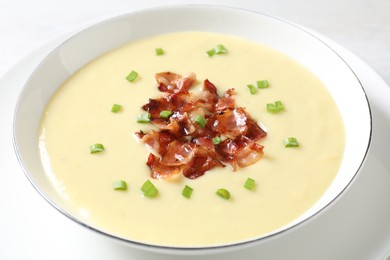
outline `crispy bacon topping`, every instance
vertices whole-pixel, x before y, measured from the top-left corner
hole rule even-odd
[[[151,123],[159,130],[152,130],[148,133],[140,132],[135,133],[141,142],[145,143],[151,152],[146,163],[149,167],[153,178],[164,179],[181,173],[186,177],[192,179],[198,178],[214,167],[224,167],[229,163],[234,171],[240,168],[255,164],[263,155],[263,146],[256,142],[268,135],[242,107],[236,107],[234,98],[235,94],[234,89],[228,89],[221,98],[218,94],[216,86],[208,80],[204,80],[202,90],[199,96],[196,96],[189,91],[196,80],[195,73],[190,73],[184,76],[169,72],[162,72],[155,75],[159,91],[163,92],[160,98],[151,99],[141,108],[151,114]],[[163,109],[173,112],[169,118],[160,118],[160,113]],[[207,121],[204,127],[196,121],[197,116],[201,116]],[[216,136],[223,141],[218,144],[212,143]]]
[[[234,91],[234,89],[228,89],[224,95],[224,96],[218,99],[215,105],[216,112],[217,111],[223,111],[227,109],[231,110],[235,108]]]
[[[190,73],[184,76],[183,77],[177,74],[170,72],[160,72],[162,73],[156,73],[155,78],[158,84],[158,89],[163,92],[174,93],[183,92],[187,92],[195,81],[196,80],[196,76],[194,73]]]
[[[234,139],[226,139],[217,146],[218,155],[222,157],[221,160],[230,163],[233,169],[236,170],[240,167],[245,167],[253,164],[260,160],[263,155],[263,146],[255,142],[244,135],[241,135]]]

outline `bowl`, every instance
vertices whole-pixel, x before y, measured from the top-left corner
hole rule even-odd
[[[314,35],[290,22],[268,15],[241,9],[219,6],[197,5],[180,5],[146,9],[121,15],[96,24],[77,33],[58,46],[40,62],[28,79],[20,94],[15,110],[13,133],[15,151],[22,168],[35,189],[57,210],[77,223],[107,237],[141,249],[166,253],[189,254],[199,254],[221,252],[257,245],[272,238],[276,239],[303,225],[336,202],[350,185],[361,168],[368,152],[371,138],[371,116],[369,104],[363,88],[355,74],[341,56]],[[306,67],[320,79],[328,89],[341,114],[345,129],[345,148],[340,168],[334,180],[323,196],[307,211],[289,224],[266,235],[247,240],[208,246],[179,246],[152,244],[145,242],[133,241],[102,230],[86,222],[59,196],[45,172],[40,158],[38,140],[40,120],[43,112],[49,100],[62,83],[87,63],[103,54],[128,42],[157,35],[181,31],[205,31],[237,36],[268,46],[286,55]]]

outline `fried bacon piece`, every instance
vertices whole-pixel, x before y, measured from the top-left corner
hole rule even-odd
[[[252,140],[256,142],[267,135],[267,132],[260,127],[252,118],[247,118],[247,130],[245,134],[245,136]]]
[[[167,150],[168,144],[176,140],[176,137],[169,132],[167,131],[161,131],[159,132],[152,130],[149,133],[145,134],[141,132],[137,132],[136,135],[141,141],[147,145],[149,149],[153,154],[158,155],[165,154],[166,150]]]
[[[183,171],[183,175],[188,178],[193,179],[197,178],[203,175],[207,171],[215,167],[224,167],[224,164],[217,159],[218,156],[211,138],[205,137],[199,137],[201,138],[194,139],[193,142],[195,145],[193,151],[193,156],[186,166],[184,167]]]
[[[234,171],[241,167],[245,167],[253,164],[260,160],[263,155],[263,146],[257,143],[245,136],[242,135],[234,139],[226,139],[218,145],[216,146],[218,155],[222,157],[221,160],[230,163]]]
[[[183,77],[177,74],[170,72],[160,72],[162,73],[156,73],[155,78],[158,84],[158,89],[162,92],[174,93],[183,92],[187,92],[195,81],[197,76],[193,73],[188,73],[188,74],[183,76]]]
[[[215,167],[216,166],[223,166],[223,164],[217,160],[211,157],[204,157],[196,155],[195,155],[193,159],[187,166],[184,170],[183,173],[184,176],[190,179],[194,179],[199,177],[205,174],[205,172]]]
[[[149,102],[141,107],[143,109],[151,114],[151,120],[159,118],[161,110],[167,110],[171,111],[176,107],[168,100],[164,98],[158,98],[156,99],[149,99]]]
[[[234,89],[228,89],[224,95],[224,96],[218,99],[216,105],[215,103],[215,108],[217,112],[223,111],[227,109],[232,110],[235,108],[235,103],[234,96],[235,94]]]
[[[216,166],[225,167],[222,163],[216,159],[217,155],[212,142],[211,138],[200,138],[190,143],[175,140],[168,144],[168,146],[160,158],[152,153],[150,153],[147,163],[152,172],[152,177],[160,179],[167,178],[176,174],[181,173],[188,178],[193,179],[203,175],[207,171]]]
[[[140,141],[146,144],[151,152],[146,163],[151,170],[152,178],[168,178],[174,175],[181,174],[190,179],[198,178],[214,167],[225,167],[225,164],[230,164],[234,172],[241,167],[246,167],[255,163],[262,158],[264,147],[256,142],[268,135],[242,107],[236,107],[234,98],[235,94],[234,89],[228,89],[221,98],[218,94],[216,86],[208,80],[204,80],[202,90],[198,97],[189,92],[196,79],[195,73],[190,73],[184,76],[169,72],[162,72],[155,75],[159,90],[163,93],[161,97],[149,100],[142,108],[151,114],[151,123],[159,130],[152,130],[148,133],[138,132],[136,134]],[[162,110],[169,110],[173,114],[168,118],[159,118]],[[204,127],[198,123],[196,118],[201,115],[207,122]],[[218,144],[213,144],[213,137],[220,137],[223,141]]]
[[[231,110],[227,109],[217,113],[213,115],[210,119],[210,126],[212,130],[225,136],[232,139],[236,138],[237,136],[245,134],[248,128],[247,123],[247,116],[243,108],[238,108]]]
[[[218,101],[219,97],[217,93],[217,90],[214,84],[212,83],[207,79],[203,81],[204,82],[201,94],[201,99],[203,102],[203,107],[207,110],[211,112],[214,112],[215,108],[215,105]]]
[[[173,142],[169,143],[167,149],[166,153],[162,154],[162,159],[161,157],[160,163],[167,166],[181,166],[187,164],[191,160],[194,155],[194,148],[191,144],[174,140]]]
[[[169,178],[170,177],[174,175],[181,174],[182,170],[180,166],[170,166],[164,165],[160,162],[160,158],[151,153],[150,153],[146,164],[148,165],[151,170],[151,174],[152,178],[159,179]]]

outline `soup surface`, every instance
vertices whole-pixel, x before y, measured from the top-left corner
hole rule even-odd
[[[42,118],[39,140],[42,162],[48,175],[57,191],[82,221],[105,232],[128,239],[160,245],[177,246],[204,246],[217,245],[252,239],[274,231],[286,225],[309,209],[327,189],[336,175],[341,162],[344,146],[344,130],[342,121],[336,106],[330,95],[319,79],[302,66],[289,58],[267,47],[235,37],[205,32],[178,32],[135,41],[114,50],[94,60],[79,70],[60,87],[47,106]],[[228,166],[214,168],[201,177],[191,180],[181,175],[167,180],[152,179],[146,161],[150,151],[133,134],[139,130],[149,131],[153,126],[136,122],[137,115],[144,112],[141,107],[150,99],[161,95],[156,86],[154,75],[165,70],[180,74],[194,72],[198,78],[191,91],[196,92],[201,88],[204,79],[210,80],[217,88],[220,95],[230,88],[235,88],[237,106],[244,107],[252,117],[267,128],[267,136],[258,142],[264,146],[264,157],[253,165],[234,171]],[[156,198],[145,198],[140,189],[144,182],[149,179],[160,192]],[[277,113],[268,113],[265,105],[281,99],[286,109]],[[251,94],[247,86],[259,80],[268,80],[270,86]],[[208,57],[205,52],[222,43],[229,52]],[[126,180],[129,188],[125,191],[114,191],[111,184],[118,179]],[[293,136],[298,139],[300,147],[286,148],[283,143],[284,138]],[[89,154],[89,145],[101,142],[106,148],[102,153]],[[232,195],[228,201],[216,195],[218,188],[226,188]],[[194,189],[190,200],[180,194],[186,184]],[[244,189],[244,184],[248,177],[255,180],[256,184],[253,190]],[[138,72],[138,78],[130,83],[125,77],[133,70]],[[116,113],[111,112],[112,104],[122,104],[122,109]],[[164,50],[164,55],[155,55],[156,47]]]

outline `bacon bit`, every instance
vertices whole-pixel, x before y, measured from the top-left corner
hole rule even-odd
[[[247,137],[243,135],[233,140],[231,139],[227,139],[222,142],[217,146],[217,150],[218,154],[222,157],[221,160],[230,163],[234,171],[241,167],[245,167],[251,165],[260,160],[263,155],[263,146],[255,142]]]
[[[213,112],[214,112],[215,108],[215,105],[218,101],[219,97],[217,93],[217,90],[214,84],[212,83],[207,79],[205,80],[204,81],[202,95],[203,95],[202,99],[205,101],[204,106],[208,111]]]
[[[190,136],[195,132],[196,128],[194,124],[190,119],[187,113],[186,112],[182,113],[178,112],[175,112],[171,119],[176,121],[178,125],[178,135],[185,136]]]
[[[179,110],[184,112],[185,111],[191,110],[193,106],[193,102],[194,102],[191,95],[187,92],[177,92],[179,93],[169,94],[165,94],[165,96],[164,96],[167,102],[169,102],[175,108],[173,109]]]
[[[143,136],[139,139],[144,143],[145,143],[150,150],[153,154],[158,155],[165,154],[168,144],[172,142],[176,139],[176,137],[170,133],[166,131],[161,131],[159,132],[152,130],[147,134],[143,134]],[[141,135],[137,133],[136,134],[139,138]]]
[[[194,144],[195,143],[199,150],[199,148],[202,148],[204,151],[205,149],[206,154],[204,155],[209,155],[214,156],[216,151],[215,152],[215,147],[213,143],[211,138],[204,137],[200,137],[193,140]]]
[[[156,126],[159,130],[166,131],[174,135],[179,135],[183,136],[182,130],[177,120],[171,116],[169,119],[168,123],[166,120],[167,119],[155,119],[151,121],[152,124]]]
[[[235,108],[235,102],[234,97],[235,93],[234,89],[228,89],[223,97],[219,98],[215,106],[216,111],[222,111],[227,109],[232,110]]]
[[[150,154],[146,164],[148,165],[151,170],[151,174],[152,178],[159,179],[165,179],[177,174],[180,174],[182,171],[181,167],[173,166],[167,166],[160,163],[160,159],[156,156],[151,153]]]
[[[167,166],[180,166],[188,163],[192,158],[194,154],[193,147],[192,145],[187,143],[183,143],[177,140],[172,141],[174,142],[169,143],[167,149],[166,153],[162,154],[162,159],[161,157],[160,163]]]
[[[256,142],[267,135],[266,131],[261,128],[252,118],[248,118],[247,120],[247,124],[248,128],[245,134],[245,136],[252,140]]]
[[[235,171],[241,167],[246,167],[255,163],[263,157],[263,146],[256,142],[268,134],[245,112],[244,108],[236,107],[234,98],[235,94],[234,89],[227,90],[223,97],[219,97],[216,86],[208,80],[204,80],[201,96],[197,98],[188,91],[196,80],[195,74],[191,73],[183,76],[170,72],[162,72],[155,75],[159,91],[164,92],[160,98],[150,100],[142,108],[151,114],[151,123],[159,129],[159,131],[152,130],[148,133],[137,132],[136,136],[150,148],[151,152],[146,163],[151,170],[152,178],[168,178],[174,175],[181,174],[190,179],[198,178],[214,167],[225,167],[224,163],[230,164]],[[193,120],[198,115],[202,115],[207,121],[206,126],[202,127]],[[162,110],[168,110],[174,112],[168,119],[162,119],[158,117]],[[213,145],[212,138],[217,136],[227,138],[217,145]]]
[[[154,76],[158,84],[158,89],[162,92],[174,93],[183,92],[187,92],[196,80],[196,76],[194,73],[190,73],[184,76],[183,77],[177,74],[170,72],[161,72],[163,73],[158,73]]]
[[[156,99],[149,99],[149,102],[141,107],[143,108],[143,109],[151,114],[151,120],[159,118],[161,110],[167,110],[171,111],[174,109],[174,105],[167,100],[163,98],[158,98]]]
[[[218,156],[211,138],[203,137],[193,139],[193,143],[195,143],[194,151],[194,155],[192,159],[185,167],[183,171],[183,175],[190,179],[194,179],[200,176],[204,175],[205,172],[215,167],[226,167],[217,158]]]
[[[139,139],[141,140],[145,135],[145,134],[141,129],[140,131],[135,133],[135,136]]]
[[[210,157],[203,157],[195,155],[193,159],[187,166],[184,170],[183,173],[184,176],[190,179],[194,179],[204,175],[205,172],[211,169],[216,166],[223,166],[223,164],[215,159]]]
[[[243,108],[237,108],[233,110],[225,110],[215,114],[210,120],[212,121],[211,129],[214,131],[224,135],[225,136],[232,139],[236,138],[237,136],[245,134],[248,128],[247,123],[247,116]]]
[[[235,156],[238,166],[242,167],[246,167],[255,163],[260,160],[263,156],[263,146],[255,142],[247,142],[245,146],[240,148],[235,155]]]

